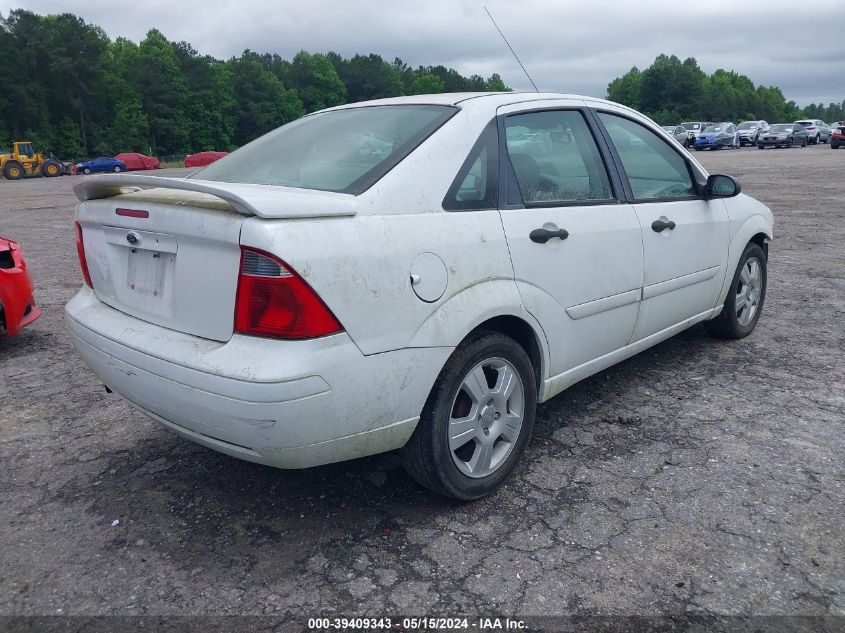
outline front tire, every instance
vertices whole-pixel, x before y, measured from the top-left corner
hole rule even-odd
[[[756,242],[751,242],[746,247],[742,254],[721,313],[713,319],[705,322],[706,329],[714,336],[729,339],[740,339],[751,334],[760,318],[765,299],[767,284],[767,258],[762,248]]]
[[[119,166],[115,166],[113,169],[114,173],[120,173],[122,170],[123,169]]]
[[[83,172],[85,175],[89,175],[92,173],[90,168],[85,168],[84,167]]]
[[[414,433],[402,450],[403,461],[410,476],[422,485],[442,495],[462,500],[476,500],[490,493],[508,478],[521,457],[530,438],[536,413],[537,387],[535,373],[526,351],[513,339],[497,332],[482,330],[471,335],[455,350],[438,377],[427,400]]]

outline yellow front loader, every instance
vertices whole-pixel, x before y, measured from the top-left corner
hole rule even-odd
[[[32,142],[26,141],[13,141],[11,153],[0,153],[0,171],[7,180],[17,180],[27,176],[36,176],[53,177],[63,175],[66,171],[64,164],[53,158],[45,158],[42,153],[35,153]]]

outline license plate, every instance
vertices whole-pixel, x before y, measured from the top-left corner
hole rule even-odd
[[[175,259],[175,254],[133,248],[128,252],[127,283],[130,290],[137,294],[153,297],[161,297],[164,289],[166,273]]]

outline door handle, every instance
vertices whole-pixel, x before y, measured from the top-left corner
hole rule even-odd
[[[666,229],[672,230],[676,227],[676,223],[671,220],[667,222],[658,219],[653,222],[651,226],[652,230],[659,233]]]
[[[551,230],[543,228],[539,228],[532,231],[529,236],[532,241],[536,243],[545,243],[554,238],[558,238],[562,240],[566,239],[569,234],[565,229]]]

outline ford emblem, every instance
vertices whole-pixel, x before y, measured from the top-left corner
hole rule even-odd
[[[137,245],[141,240],[140,236],[136,232],[131,232],[126,235],[126,239],[129,244],[133,245]]]

